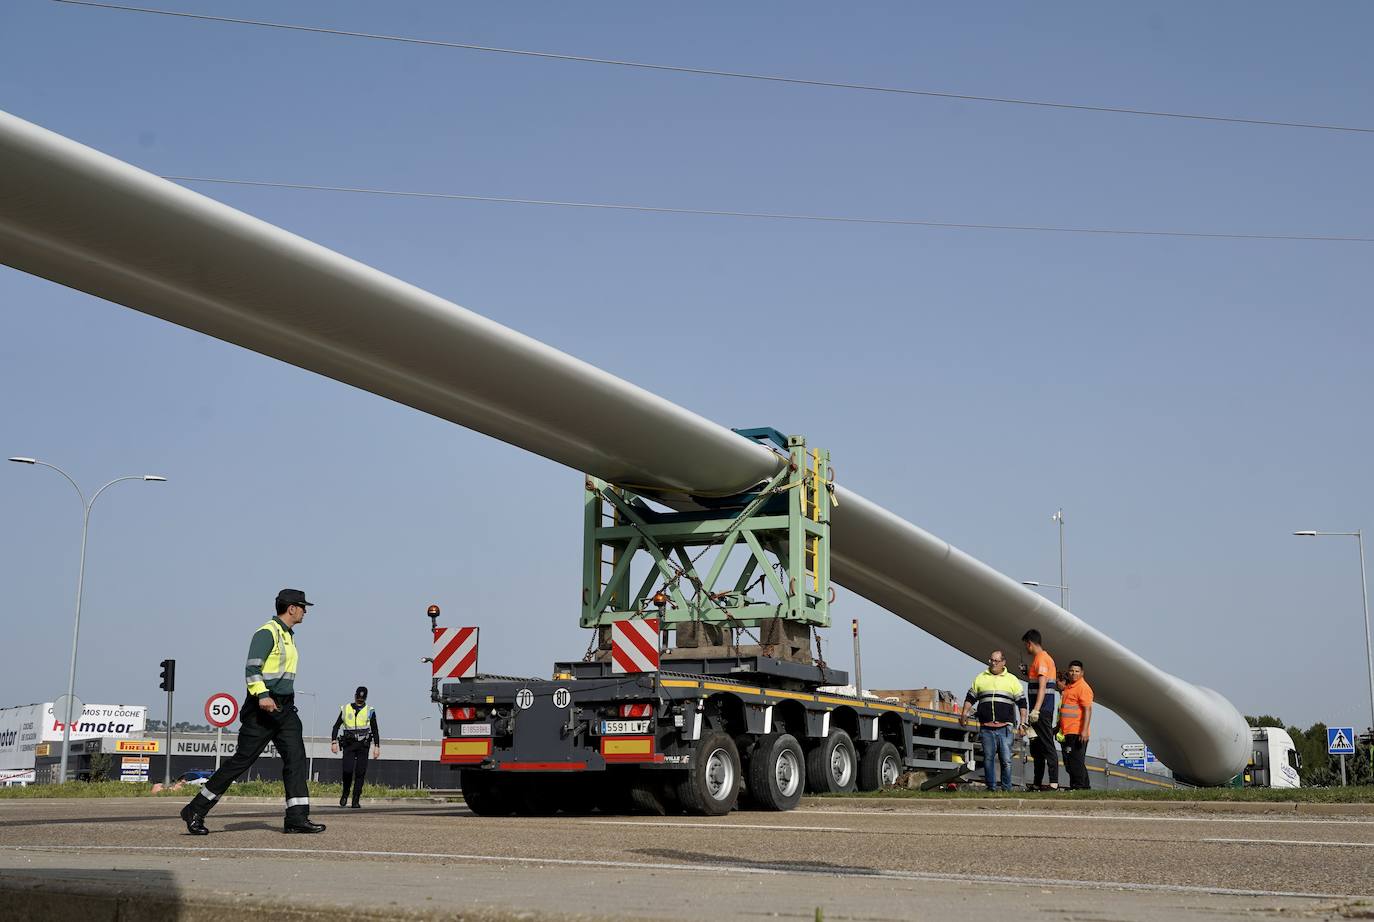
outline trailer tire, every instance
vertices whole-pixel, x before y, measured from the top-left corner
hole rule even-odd
[[[761,810],[784,811],[795,809],[805,789],[806,773],[806,760],[800,744],[795,737],[787,733],[773,733],[760,738],[752,749],[749,765],[749,788],[751,804]]]
[[[634,813],[661,816],[667,815],[668,811],[663,794],[664,785],[655,780],[639,780],[633,784],[629,791],[629,799]]]
[[[865,747],[859,761],[858,774],[858,789],[862,791],[876,791],[895,784],[903,769],[901,758],[895,745],[888,740],[873,742]]]
[[[460,772],[460,784],[467,807],[477,816],[492,816],[503,817],[513,815],[516,805],[511,791],[506,783],[509,779],[496,777],[495,773],[473,769],[465,769]]]
[[[849,793],[855,791],[857,786],[858,755],[853,742],[848,733],[840,729],[832,729],[825,740],[808,751],[806,761],[806,777],[808,790],[816,794]]]
[[[715,730],[704,732],[693,748],[690,767],[683,779],[678,782],[676,791],[678,799],[689,813],[714,816],[728,814],[736,804],[740,790],[742,768],[739,753],[734,741],[728,734]]]

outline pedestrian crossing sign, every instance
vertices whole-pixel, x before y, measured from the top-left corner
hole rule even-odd
[[[1327,727],[1328,741],[1328,753],[1334,755],[1353,755],[1355,751],[1353,743],[1354,737],[1353,727]]]

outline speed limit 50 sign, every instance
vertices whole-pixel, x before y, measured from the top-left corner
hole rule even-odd
[[[209,698],[205,705],[205,717],[210,724],[218,728],[223,728],[233,723],[238,718],[239,706],[235,697],[227,693],[217,693]]]

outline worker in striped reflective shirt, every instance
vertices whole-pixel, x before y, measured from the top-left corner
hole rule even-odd
[[[301,721],[294,700],[294,681],[299,660],[293,631],[304,619],[310,603],[300,589],[282,589],[275,600],[276,616],[256,631],[250,643],[245,669],[247,693],[242,709],[236,751],[206,783],[180,813],[190,835],[207,835],[204,817],[237,778],[247,771],[271,742],[281,756],[286,809],[283,831],[287,833],[320,833],[326,826],[310,821],[306,758]]]
[[[1027,715],[1027,701],[1019,680],[1008,672],[1004,652],[997,650],[990,653],[987,669],[976,676],[966,696],[960,719],[961,726],[966,726],[975,710],[980,727],[983,764],[986,784],[989,791],[999,790],[996,771],[1000,763],[1002,791],[1012,791],[1011,772],[1011,742],[1015,728],[1025,723]]]

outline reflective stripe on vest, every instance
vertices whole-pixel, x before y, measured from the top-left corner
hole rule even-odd
[[[285,678],[294,679],[297,670],[298,654],[291,634],[283,629],[275,619],[266,623],[261,629],[268,629],[273,635],[273,648],[262,664],[262,669],[259,681],[270,682]]]
[[[344,729],[355,732],[364,731],[370,731],[370,723],[372,711],[371,707],[366,705],[360,710],[354,711],[351,705],[342,705],[341,714]]]

